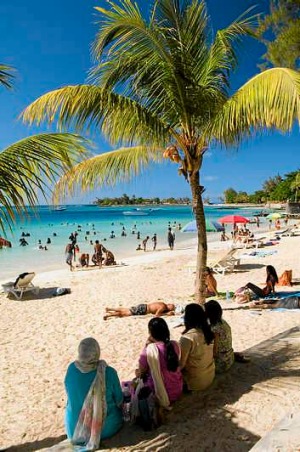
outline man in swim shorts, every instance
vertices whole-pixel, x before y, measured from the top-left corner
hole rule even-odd
[[[73,271],[73,260],[75,256],[75,247],[73,243],[68,243],[65,249],[66,261],[66,263],[70,266],[70,270]]]
[[[137,316],[141,315],[152,314],[155,316],[159,317],[163,315],[174,315],[175,311],[175,304],[168,304],[161,302],[154,302],[147,304],[140,304],[136,306],[132,306],[131,308],[106,308],[106,314],[103,318],[106,320],[111,317],[116,317]]]

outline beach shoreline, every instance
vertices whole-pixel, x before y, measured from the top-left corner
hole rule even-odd
[[[65,248],[69,240],[70,233],[78,232],[77,240],[81,253],[93,254],[93,243],[97,239],[108,249],[112,251],[115,256],[116,261],[121,261],[135,255],[137,246],[147,236],[152,237],[155,232],[158,238],[157,248],[167,248],[167,229],[171,225],[176,235],[175,248],[192,237],[196,237],[196,234],[182,233],[178,230],[193,219],[193,215],[190,207],[183,206],[175,207],[170,206],[154,211],[151,215],[143,217],[129,217],[123,216],[123,208],[92,209],[85,206],[70,207],[66,211],[54,212],[44,208],[39,209],[39,217],[34,216],[24,223],[17,222],[12,235],[7,234],[6,238],[12,242],[12,248],[4,248],[0,250],[0,277],[1,281],[15,278],[17,274],[29,271],[40,272],[65,268]],[[206,212],[207,221],[215,221],[224,214],[232,213],[237,211],[224,210],[207,207]],[[208,232],[208,241],[219,241],[220,233]],[[253,223],[249,227],[255,232],[262,232],[266,223],[262,219],[259,230]],[[20,246],[19,239],[23,234],[29,245],[24,247]],[[252,211],[243,210],[241,215],[250,216]],[[228,235],[230,235],[231,225],[226,226]],[[126,237],[121,236],[123,226],[126,232]],[[151,240],[148,241],[148,249],[152,248]],[[39,249],[40,244],[42,248],[47,244],[47,250]],[[109,238],[113,229],[115,238]],[[140,240],[136,239],[138,230],[140,234]]]

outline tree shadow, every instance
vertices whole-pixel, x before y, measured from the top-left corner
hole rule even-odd
[[[232,451],[241,452],[250,450],[260,437],[256,435],[239,425],[232,407],[241,397],[251,393],[255,385],[260,385],[262,393],[270,391],[273,384],[276,391],[280,383],[284,389],[290,388],[291,380],[300,378],[299,353],[300,331],[298,327],[288,330],[245,351],[251,360],[248,364],[235,363],[229,372],[217,376],[213,385],[205,392],[186,395],[174,405],[173,409],[168,417],[167,423],[155,431],[145,433],[135,426],[126,426],[114,437],[103,442],[104,448],[123,448],[127,451],[151,451],[155,450],[174,451],[182,451],[192,449],[197,444],[200,451]],[[279,391],[277,395],[279,404],[283,396]],[[264,409],[267,418],[269,413],[267,404]],[[261,409],[258,405],[258,423]],[[299,385],[295,383],[295,392]]]
[[[250,450],[261,437],[242,427],[244,417],[257,425],[269,418],[269,411],[272,404],[273,424],[283,416],[281,404],[289,390],[291,404],[299,391],[300,363],[299,349],[300,337],[300,327],[294,327],[279,334],[245,351],[251,360],[248,364],[235,363],[229,372],[217,376],[212,386],[207,391],[185,395],[174,406],[167,419],[165,424],[156,430],[149,432],[145,432],[136,425],[126,425],[112,438],[101,442],[101,449],[110,450],[120,449],[125,452],[153,451],[180,452],[187,450],[245,452]],[[11,447],[4,450],[11,452],[21,452],[46,449],[59,442],[65,437],[56,437],[42,440]],[[259,397],[252,401],[252,391],[256,391]],[[68,449],[62,444],[57,450],[62,451]],[[243,404],[240,398],[246,398]],[[269,430],[267,426],[263,431]],[[291,392],[295,391],[295,397]]]
[[[265,267],[265,265],[263,264],[255,263],[251,264],[247,263],[248,264],[240,264],[239,263],[238,268],[234,269],[234,273],[242,273],[250,271],[254,269],[259,269]]]
[[[14,301],[22,301],[20,302],[31,300],[47,299],[52,297],[55,294],[58,287],[57,286],[55,287],[39,288],[39,293],[29,292],[25,292],[23,295],[21,300],[16,299],[13,294],[9,293],[7,297],[9,300]]]
[[[62,436],[55,437],[51,437],[40,440],[35,441],[26,443],[19,445],[10,447],[5,449],[1,449],[1,452],[27,452],[36,451],[41,449],[48,448],[60,443],[61,441],[65,440],[66,436],[67,435],[60,435]]]

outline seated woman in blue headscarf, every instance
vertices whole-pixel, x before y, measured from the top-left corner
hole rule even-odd
[[[112,367],[108,366],[104,360],[100,360],[100,348],[98,342],[93,338],[86,338],[80,342],[78,350],[78,359],[69,365],[65,379],[65,385],[67,396],[67,403],[65,417],[65,423],[67,435],[73,445],[83,445],[86,450],[91,450],[98,449],[101,440],[113,436],[122,426],[122,407],[123,396],[117,372]]]

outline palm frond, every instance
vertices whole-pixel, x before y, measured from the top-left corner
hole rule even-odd
[[[56,185],[54,194],[55,201],[59,201],[65,197],[67,193],[74,193],[77,187],[82,191],[92,190],[95,186],[112,186],[119,182],[127,181],[141,173],[146,166],[153,162],[159,162],[163,160],[162,149],[158,149],[148,148],[144,146],[122,148],[95,156],[76,165],[63,175]]]
[[[224,105],[209,127],[209,135],[219,141],[229,145],[236,143],[244,136],[249,136],[257,132],[275,128],[284,132],[290,132],[296,120],[300,126],[300,76],[299,72],[284,68],[272,68],[252,78],[235,93]]]
[[[229,82],[228,78],[231,71],[237,67],[238,61],[236,50],[241,43],[243,36],[254,36],[254,27],[257,20],[257,16],[248,17],[249,9],[238,19],[231,24],[226,28],[217,31],[214,41],[210,49],[210,54],[208,60],[208,64],[202,68],[207,71],[205,75],[211,79],[211,83],[217,84],[221,87],[229,87]],[[201,66],[198,71],[201,75]]]
[[[22,114],[23,120],[31,124],[35,122],[39,124],[45,120],[50,124],[57,119],[58,127],[63,129],[73,127],[79,132],[83,129],[98,128],[109,137],[111,143],[133,143],[137,141],[142,144],[154,145],[163,141],[167,142],[170,136],[170,130],[159,117],[154,115],[146,108],[127,97],[109,91],[94,85],[76,85],[62,88],[43,95],[26,108]]]
[[[34,206],[38,200],[38,193],[45,197],[50,184],[53,184],[56,180],[60,176],[83,158],[90,155],[87,149],[89,142],[78,135],[70,134],[57,134],[44,134],[34,135],[28,138],[23,139],[17,142],[0,152],[0,206],[1,204],[0,226],[3,230],[5,220],[10,228],[15,218],[15,213],[21,214],[27,211],[27,205]]]
[[[1,84],[7,88],[11,88],[12,86],[12,81],[14,77],[13,73],[15,69],[10,66],[2,64],[0,64],[0,84]]]

